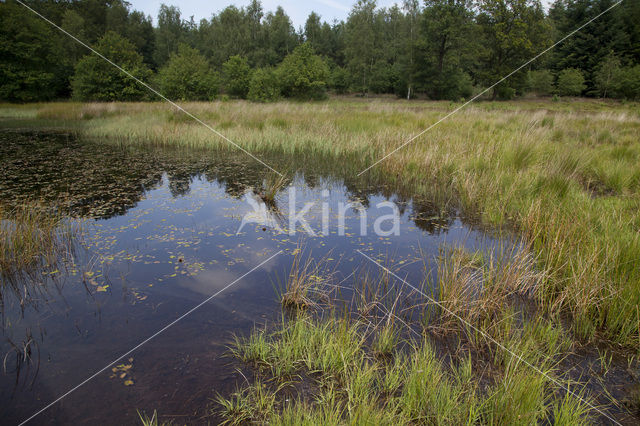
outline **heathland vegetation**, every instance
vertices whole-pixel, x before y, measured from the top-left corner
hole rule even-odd
[[[374,0],[357,0],[345,22],[322,23],[320,15],[311,12],[303,28],[295,29],[284,9],[265,13],[259,0],[253,0],[245,7],[230,6],[199,22],[182,18],[179,7],[162,5],[154,26],[151,17],[131,9],[126,1],[26,2],[69,33],[90,45],[135,76],[157,88],[173,100],[211,100],[222,95],[265,102],[284,97],[308,99],[324,98],[327,93],[393,94],[404,98],[425,97],[458,101],[473,96],[561,38],[614,5],[614,0],[555,0],[545,12],[539,0],[408,0],[388,8],[378,8]],[[0,100],[23,102],[73,98],[86,101],[156,100],[151,93],[16,2],[10,0],[0,3],[0,39],[2,43],[2,66],[0,70]],[[640,6],[637,1],[624,0],[594,22],[490,91],[491,98],[509,99],[532,91],[540,95],[583,96],[634,99],[640,97]]]

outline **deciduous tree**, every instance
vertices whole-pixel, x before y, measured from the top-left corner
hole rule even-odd
[[[148,97],[148,91],[133,79],[93,53],[90,53],[81,59],[76,66],[75,73],[72,81],[73,97],[79,100],[88,101],[135,101],[144,99]],[[141,55],[137,53],[133,44],[121,36],[113,32],[109,32],[99,40],[95,47],[97,51],[142,81],[148,81],[152,72],[145,66]]]
[[[211,100],[215,98],[218,93],[219,85],[219,76],[213,71],[205,58],[196,50],[184,44],[178,46],[178,52],[173,54],[167,64],[158,72],[158,80],[161,93],[173,100]]]

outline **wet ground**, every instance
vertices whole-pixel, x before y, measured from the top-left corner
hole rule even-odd
[[[437,206],[427,200],[416,200],[384,182],[357,180],[346,165],[315,158],[264,158],[291,178],[269,206],[262,203],[265,168],[242,154],[150,148],[128,148],[101,141],[83,141],[68,133],[0,132],[0,202],[9,206],[33,200],[55,205],[81,223],[82,233],[75,248],[73,261],[56,265],[2,288],[2,336],[0,346],[3,362],[0,378],[0,417],[4,425],[20,423],[229,284],[236,283],[32,420],[31,424],[131,424],[138,420],[137,410],[161,413],[163,420],[174,419],[178,424],[206,422],[211,398],[232,392],[242,379],[225,353],[233,334],[247,333],[256,325],[280,318],[279,297],[296,254],[320,259],[346,294],[366,262],[356,249],[380,261],[411,282],[420,283],[426,275],[435,274],[423,260],[437,258],[444,246],[463,245],[469,249],[498,250],[510,243],[469,225],[449,208]],[[299,226],[293,236],[286,216],[293,207],[300,213],[306,203],[313,203],[305,217],[314,235]],[[378,205],[391,200],[399,209],[399,235],[380,235],[375,232],[376,219],[384,232],[392,229],[391,208]],[[262,224],[256,222],[255,206],[267,213]],[[340,206],[345,204],[344,225],[340,227]]]

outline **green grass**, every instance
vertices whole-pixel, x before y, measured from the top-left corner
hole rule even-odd
[[[275,327],[257,329],[247,337],[237,337],[230,349],[232,355],[254,370],[256,378],[230,397],[219,396],[216,411],[226,423],[311,424],[318,422],[329,424],[484,424],[499,425],[548,423],[559,424],[588,424],[597,419],[593,400],[584,387],[564,376],[559,363],[574,350],[574,341],[559,319],[527,311],[511,296],[534,297],[528,281],[538,277],[530,275],[531,258],[525,257],[526,247],[497,259],[455,249],[442,254],[440,274],[452,290],[439,293],[440,309],[434,311],[419,303],[411,307],[399,296],[388,298],[387,292],[367,294],[365,304],[377,309],[361,309],[363,294],[354,295],[353,311],[297,311],[293,318],[285,318]],[[376,286],[368,276],[370,283],[361,287],[388,288],[387,277],[382,276]],[[469,288],[476,288],[467,273],[486,283],[479,291],[469,292]],[[428,313],[421,316],[411,315],[411,309]]]
[[[484,424],[503,425],[554,422],[558,424],[587,424],[592,418],[591,409],[583,402],[589,398],[583,394],[580,399],[570,395],[554,382],[513,357],[501,365],[492,367],[490,378],[486,378],[485,367],[473,362],[470,354],[443,358],[425,337],[410,339],[390,347],[385,358],[377,356],[376,340],[389,333],[388,325],[370,329],[366,322],[331,316],[320,319],[309,316],[301,316],[273,331],[257,330],[245,339],[237,339],[232,350],[237,357],[254,365],[261,377],[228,398],[219,397],[216,410],[225,423],[296,424],[413,424]],[[549,377],[559,376],[550,361],[541,364]],[[296,392],[296,385],[300,382],[304,376],[306,392]]]
[[[640,157],[640,108],[637,103],[562,100],[555,102],[535,100],[478,103],[468,107],[448,119],[365,174],[362,183],[378,177],[440,204],[452,204],[489,226],[514,228],[530,245],[538,269],[545,274],[536,291],[537,303],[552,315],[563,313],[571,317],[574,335],[589,341],[597,336],[634,348],[640,340],[640,268],[636,267],[640,254],[640,169],[637,162]],[[457,107],[456,103],[438,102],[338,99],[322,103],[281,102],[267,105],[238,102],[188,103],[185,107],[249,151],[258,154],[268,152],[287,154],[301,153],[312,158],[328,156],[340,161],[345,170],[359,171]],[[22,107],[0,106],[0,116],[12,117],[11,126],[21,125],[18,117],[37,117],[44,125],[70,127],[89,137],[105,138],[127,144],[177,145],[183,147],[235,149],[206,129],[160,103],[53,103]],[[22,123],[36,125],[34,119],[25,119]]]
[[[77,223],[69,221],[65,216],[55,210],[36,203],[31,203],[8,210],[0,204],[0,276],[7,282],[13,282],[23,274],[33,274],[45,271],[53,274],[60,264],[61,259],[70,259],[73,248],[74,239],[79,230]]]

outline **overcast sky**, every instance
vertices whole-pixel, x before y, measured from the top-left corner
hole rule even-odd
[[[355,0],[261,0],[264,12],[275,11],[278,5],[282,6],[292,20],[293,24],[296,29],[304,24],[309,14],[314,11],[320,15],[323,21],[331,22],[335,19],[345,20]],[[162,3],[179,6],[184,20],[193,15],[196,22],[203,18],[209,19],[213,13],[217,13],[226,7],[232,4],[238,7],[246,6],[251,0],[163,0],[129,0],[133,9],[139,10],[152,16],[155,25],[159,8]],[[378,7],[387,7],[399,2],[395,0],[377,0]]]
[[[320,15],[323,21],[331,22],[335,19],[346,20],[349,12],[356,0],[261,0],[264,11],[275,11],[278,5],[282,6],[292,20],[295,28],[303,26],[309,14],[314,11]],[[251,0],[148,0],[129,0],[133,8],[152,16],[155,25],[159,8],[162,3],[179,6],[184,19],[189,19],[192,15],[197,23],[203,18],[209,19],[213,13],[217,13],[226,7],[232,4],[238,7],[246,6]],[[397,0],[377,0],[378,7],[388,7],[396,3],[402,4]],[[553,0],[542,0],[543,5],[548,5]]]

